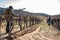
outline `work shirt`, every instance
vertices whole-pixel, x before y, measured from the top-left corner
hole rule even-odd
[[[11,22],[13,18],[13,16],[15,16],[12,12],[11,10],[7,9],[6,8],[5,17],[6,21],[10,22],[9,21]]]

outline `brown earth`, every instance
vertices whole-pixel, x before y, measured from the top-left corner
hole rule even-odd
[[[37,29],[31,33],[27,34],[24,35],[13,40],[60,40],[60,31],[58,30],[54,27],[52,25],[48,26],[46,22],[47,21],[43,21]]]

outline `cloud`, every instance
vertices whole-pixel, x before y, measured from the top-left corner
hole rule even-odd
[[[11,4],[16,2],[20,0],[5,0],[5,3],[3,0],[3,3],[0,3],[0,7],[6,7]]]
[[[38,13],[46,13],[52,15],[60,14],[60,2],[56,0],[20,0],[16,1],[18,0],[15,0],[7,2],[1,6],[6,7],[7,7],[11,5],[14,6],[12,7],[17,9],[22,8],[26,8],[25,12],[26,11]]]

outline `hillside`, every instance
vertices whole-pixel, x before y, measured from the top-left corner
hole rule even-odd
[[[29,15],[40,16],[50,16],[44,13],[33,13],[25,11],[18,9],[20,10],[15,9],[14,8],[12,12],[16,15],[18,16],[19,15]],[[4,15],[6,8],[0,8],[0,14]]]
[[[13,11],[12,11],[14,14],[18,16],[19,15],[30,15],[41,16],[47,16],[45,17],[52,16],[44,13],[33,13],[26,11],[21,10],[23,9],[16,10],[18,9],[13,9]],[[5,11],[7,8],[1,8],[0,6],[0,15],[4,15]],[[60,18],[60,14],[56,14],[58,15],[52,15],[55,17]]]

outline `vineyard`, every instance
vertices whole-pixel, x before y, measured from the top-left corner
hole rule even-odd
[[[2,14],[0,14],[0,40],[57,40],[57,39],[60,40],[60,18],[55,16],[51,16],[51,15],[39,14],[39,13],[29,13],[29,12],[22,11],[23,9],[22,10],[15,10],[15,11],[13,9],[11,6],[9,8],[5,9],[3,16]],[[3,12],[3,11],[2,11]],[[18,11],[18,12],[17,12]],[[14,12],[15,12],[15,13]]]

